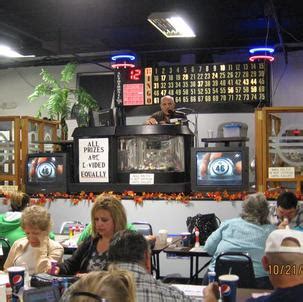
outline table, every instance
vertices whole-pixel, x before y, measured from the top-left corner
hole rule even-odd
[[[207,286],[196,285],[180,284],[173,284],[171,285],[179,289],[184,292],[184,294],[191,297],[198,298],[202,299],[201,301],[203,301],[203,289]],[[271,290],[255,289],[250,289],[238,288],[237,291],[237,302],[245,302],[248,298],[252,297],[253,292],[254,293],[261,294],[268,294],[272,292]]]
[[[209,265],[210,261],[210,260],[199,269],[199,257],[208,257],[206,258],[212,257],[204,250],[202,246],[198,248],[188,247],[181,247],[169,246],[163,250],[165,253],[170,254],[174,254],[178,256],[190,257],[190,277],[189,282],[191,283],[195,280],[197,283],[199,273]],[[194,263],[194,257],[195,259],[195,274],[193,269]]]

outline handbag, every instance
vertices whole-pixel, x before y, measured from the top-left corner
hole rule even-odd
[[[220,219],[213,213],[209,213],[211,214],[198,214],[192,217],[187,217],[186,223],[188,230],[191,234],[191,244],[194,244],[195,240],[195,227],[197,227],[199,231],[199,239],[200,245],[204,245],[207,239],[211,234],[214,231],[218,228],[220,223],[221,223]]]

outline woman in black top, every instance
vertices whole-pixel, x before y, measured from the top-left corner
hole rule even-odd
[[[69,275],[73,275],[79,273],[86,273],[92,271],[102,270],[106,268],[107,262],[107,253],[109,246],[109,244],[114,234],[118,231],[126,229],[127,220],[125,210],[120,200],[111,195],[104,195],[100,194],[96,199],[91,211],[92,235],[84,240],[71,257],[58,266],[56,270],[56,274]]]

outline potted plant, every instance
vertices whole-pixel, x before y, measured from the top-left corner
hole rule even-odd
[[[96,100],[82,88],[71,88],[70,83],[74,78],[77,65],[74,63],[68,63],[61,72],[61,76],[59,80],[55,79],[55,77],[46,70],[42,68],[42,70],[40,74],[42,78],[42,82],[36,86],[33,93],[27,98],[31,102],[45,96],[49,98],[40,106],[38,113],[38,117],[41,117],[43,112],[47,113],[49,118],[59,120],[61,125],[62,133],[62,139],[67,139],[67,128],[65,120],[69,117],[73,106],[77,106],[78,124],[80,120],[79,126],[87,126],[89,117],[88,112],[91,108],[93,110],[98,108]]]

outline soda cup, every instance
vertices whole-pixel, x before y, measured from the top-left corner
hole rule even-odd
[[[11,301],[16,302],[20,301],[18,297],[18,294],[21,289],[23,289],[24,285],[24,281],[25,267],[19,266],[12,266],[14,267],[10,267],[6,270],[8,271],[9,279],[12,288],[12,292],[13,296]]]
[[[223,275],[219,276],[219,282],[221,290],[222,301],[225,302],[236,302],[237,286],[237,285],[239,278],[237,275],[227,274],[225,275]]]
[[[51,265],[50,274],[54,275],[56,271],[57,263],[59,263],[55,260],[51,260],[50,263]]]

